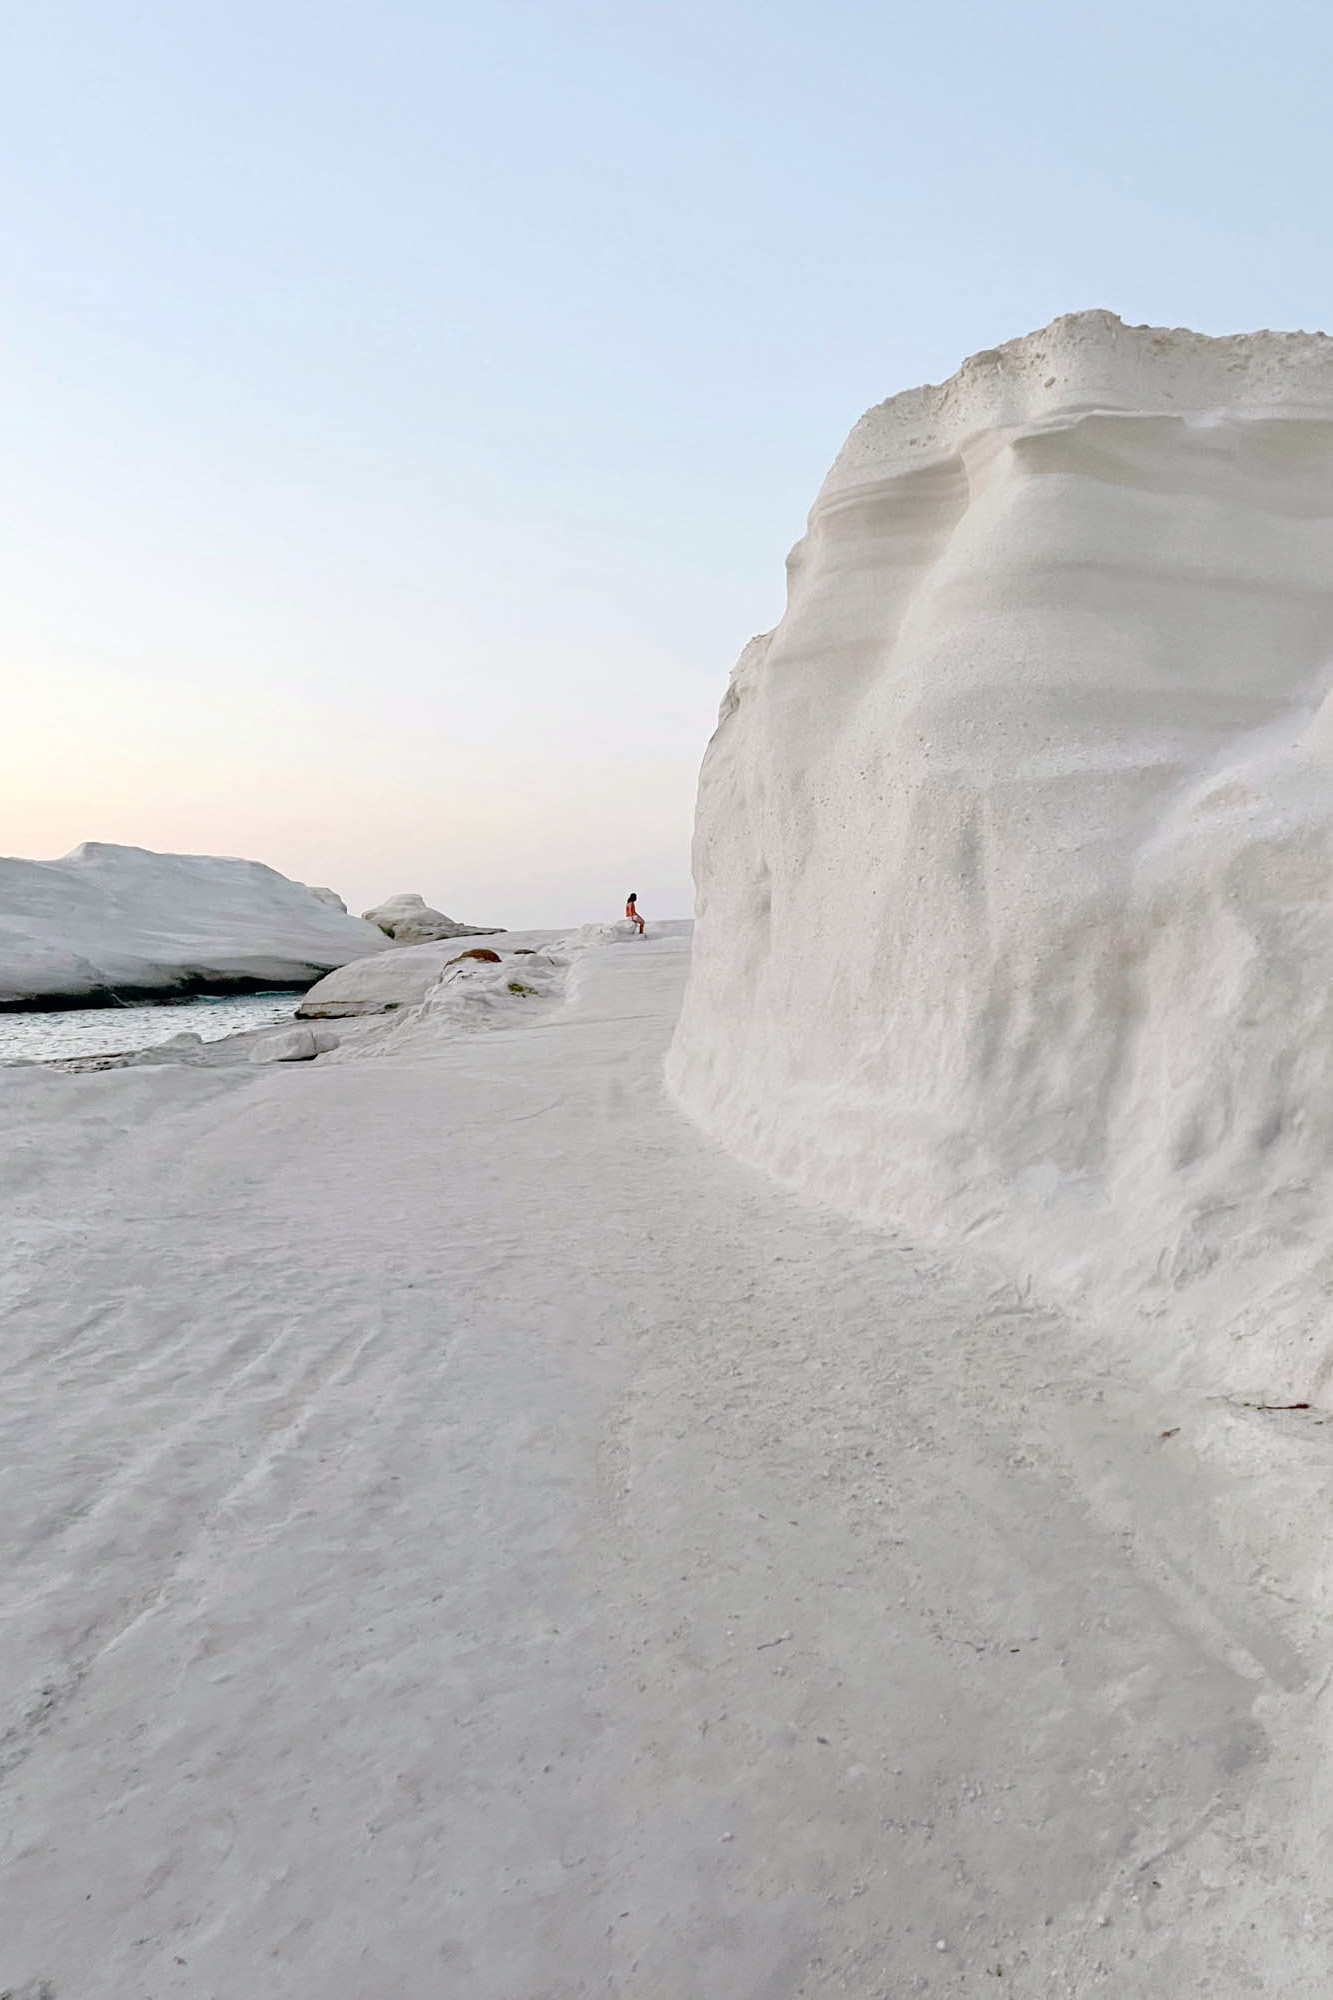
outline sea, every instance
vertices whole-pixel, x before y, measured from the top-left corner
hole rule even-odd
[[[138,1052],[184,1032],[194,1032],[206,1041],[291,1020],[302,996],[302,989],[223,996],[196,996],[175,1001],[136,1003],[123,1006],[23,1012],[0,1012],[0,1065]]]

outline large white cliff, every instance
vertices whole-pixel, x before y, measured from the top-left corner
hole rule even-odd
[[[698,903],[693,972],[667,1071],[677,1097],[704,1126],[747,1157],[849,1211],[978,1242],[1043,1288],[1158,1328],[1161,1366],[1186,1369],[1201,1348],[1236,1390],[1316,1395],[1333,1363],[1322,1325],[1333,1247],[1333,339],[1267,332],[1221,339],[1125,325],[1101,312],[1074,315],[967,362],[951,382],[893,397],[859,421],[824,484],[790,564],[784,619],[741,654],[701,773],[695,851]]]

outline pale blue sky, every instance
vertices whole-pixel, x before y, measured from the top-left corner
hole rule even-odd
[[[51,855],[87,838],[250,854],[362,901],[410,888],[473,920],[559,923],[612,911],[631,885],[651,915],[686,912],[693,778],[735,652],[781,613],[784,556],[841,438],[865,406],[1065,311],[1102,304],[1127,318],[1213,330],[1330,326],[1333,15],[1314,4],[1223,4],[795,6],[790,0],[463,6],[397,0],[34,0],[0,6],[0,352],[5,377],[0,555],[0,851]]]

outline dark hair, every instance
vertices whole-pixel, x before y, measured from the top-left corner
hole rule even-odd
[[[637,900],[636,892],[628,892],[627,901],[632,902]]]

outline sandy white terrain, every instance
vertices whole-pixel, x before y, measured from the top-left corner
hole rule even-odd
[[[950,383],[897,396],[860,420],[824,484],[790,564],[789,604],[780,626],[741,656],[702,775],[696,844],[699,914],[695,967],[669,1069],[678,1098],[718,1138],[797,1185],[861,1216],[902,1218],[927,1236],[984,1243],[1024,1282],[1098,1316],[1158,1380],[1266,1403],[1326,1400],[1333,1364],[1326,1328],[1333,1269],[1333,339],[1273,332],[1211,340],[1084,313],[971,359]]]
[[[564,990],[484,1035],[355,1023],[400,1038],[396,1055],[260,1067],[0,1072],[3,1194],[0,1480],[0,1990],[32,2000],[443,2000],[798,2000],[919,1994],[1309,2000],[1333,1980],[1324,1712],[1329,1642],[1289,1568],[1255,1550],[1235,1488],[1193,1450],[1200,1403],[1141,1394],[1134,1375],[989,1270],[802,1204],[714,1147],[662,1094],[661,1067],[687,965],[685,938],[652,938],[582,951]],[[1318,1417],[1244,1412],[1255,1506],[1318,1524],[1330,1502]]]
[[[379,928],[349,915],[332,890],[309,888],[260,863],[223,857],[160,854],[139,848],[89,842],[56,862],[0,858],[0,1007],[71,1004],[258,986],[302,986],[350,960],[392,948]]]

